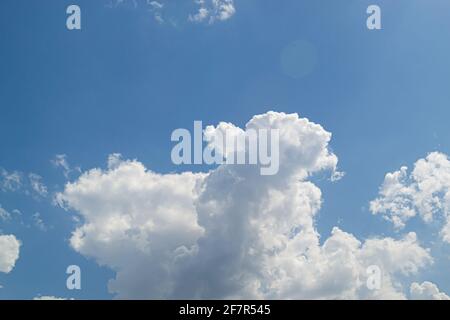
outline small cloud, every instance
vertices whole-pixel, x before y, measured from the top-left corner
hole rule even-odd
[[[346,173],[344,172],[338,171],[334,171],[330,179],[332,183],[333,182],[336,182],[340,180],[344,177]]]
[[[63,172],[63,174],[66,179],[70,178],[71,173],[76,172],[81,172],[81,168],[79,167],[71,168],[71,167],[67,159],[67,155],[65,154],[57,154],[51,161],[52,164],[57,168],[61,168]]]
[[[22,216],[22,214],[20,210],[16,209],[9,211],[3,208],[1,204],[0,205],[0,221],[7,222],[14,219],[15,220],[16,220],[22,224],[23,223],[21,218]]]
[[[44,222],[42,218],[40,213],[38,212],[36,212],[32,217],[33,222],[36,227],[42,231],[47,231],[48,229],[47,225]]]
[[[1,204],[0,205],[0,221],[3,220],[1,221],[6,221],[11,219],[11,215],[8,211],[3,208]]]
[[[370,209],[373,214],[379,214],[386,220],[391,222],[397,231],[403,229],[408,221],[418,215],[425,223],[435,222],[443,225],[440,231],[440,237],[445,243],[450,243],[450,174],[450,159],[447,155],[440,152],[431,152],[424,158],[417,160],[414,165],[412,172],[408,173],[408,167],[403,166],[397,171],[387,173],[380,189],[378,198],[370,202]]]
[[[22,185],[22,175],[21,173],[16,171],[12,172],[11,173],[2,168],[0,168],[0,190],[4,192],[11,191],[16,191],[20,189]]]
[[[150,10],[154,15],[155,20],[159,23],[161,24],[164,23],[164,19],[162,15],[162,11],[164,7],[164,5],[160,2],[147,0],[148,5],[150,6]]]
[[[46,186],[42,181],[42,177],[37,174],[32,172],[28,174],[18,171],[9,172],[1,167],[0,170],[0,191],[5,192],[19,192],[24,194],[28,196],[32,196],[36,199],[40,197],[46,197],[48,193],[48,190]]]
[[[201,22],[205,20],[208,16],[209,15],[209,11],[205,8],[201,7],[196,14],[190,15],[189,16],[189,21],[196,22]]]

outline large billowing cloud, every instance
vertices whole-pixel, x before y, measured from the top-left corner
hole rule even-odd
[[[21,244],[19,240],[18,241],[14,235],[0,235],[0,272],[7,273],[11,272],[14,267],[16,262],[19,257],[19,253]]]
[[[414,233],[407,234],[399,239],[385,238],[373,238],[362,241],[338,228],[334,228],[329,239],[321,239],[316,228],[316,217],[322,202],[321,190],[309,179],[315,174],[325,170],[332,176],[337,172],[337,158],[329,149],[331,134],[318,125],[295,114],[269,112],[252,118],[243,130],[254,129],[279,129],[280,168],[277,175],[262,176],[258,165],[221,165],[208,173],[158,174],[147,169],[138,161],[123,160],[117,155],[110,156],[108,169],[93,169],[82,174],[78,180],[67,184],[64,191],[56,196],[60,204],[79,213],[82,221],[71,237],[71,245],[77,251],[116,271],[116,277],[109,283],[109,289],[119,298],[359,298],[405,298],[404,290],[397,278],[412,275],[433,262],[428,250],[422,247]],[[366,284],[369,266],[376,266],[382,272],[380,290],[369,290]],[[224,124],[208,128],[209,135],[222,128]]]
[[[450,162],[447,156],[438,152],[432,152],[425,159],[421,159],[416,162],[412,172],[409,176],[407,172],[407,167],[403,167],[398,171],[386,175],[384,182],[380,190],[380,197],[371,202],[371,211],[375,214],[381,214],[386,219],[392,222],[396,228],[401,229],[409,219],[418,215],[427,223],[442,220],[443,226],[440,233],[443,240],[450,243]]]

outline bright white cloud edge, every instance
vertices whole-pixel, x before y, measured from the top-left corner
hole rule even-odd
[[[5,273],[10,273],[13,269],[19,257],[21,242],[13,235],[0,235],[0,272]]]

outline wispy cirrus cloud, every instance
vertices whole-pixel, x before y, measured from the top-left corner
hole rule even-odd
[[[34,173],[30,173],[28,176],[30,186],[32,193],[38,196],[42,197],[46,197],[48,193],[48,190],[46,186],[42,181],[42,177],[41,176]]]
[[[27,195],[32,196],[36,198],[45,198],[48,194],[48,189],[46,185],[45,185],[41,176],[33,172],[26,174],[22,172],[18,171],[14,171],[10,172],[5,169],[0,167],[0,191],[5,192],[21,192]]]
[[[16,191],[20,189],[22,185],[22,177],[21,173],[17,171],[9,172],[3,168],[0,168],[0,190],[4,192],[11,191]]]
[[[61,169],[65,178],[68,179],[70,178],[71,174],[75,173],[79,173],[81,172],[81,168],[77,166],[78,167],[72,167],[69,162],[68,160],[68,156],[65,154],[57,154],[51,161],[52,164],[57,168]]]

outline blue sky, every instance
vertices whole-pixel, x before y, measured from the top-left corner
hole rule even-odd
[[[317,229],[325,239],[336,225],[362,239],[373,236],[398,236],[391,224],[369,212],[369,202],[376,198],[386,173],[397,170],[403,165],[410,167],[430,152],[450,153],[449,103],[450,45],[448,41],[450,2],[443,0],[422,1],[416,0],[278,1],[234,0],[235,14],[229,19],[211,24],[188,22],[188,11],[169,1],[167,22],[158,23],[143,1],[110,7],[107,0],[46,1],[2,0],[0,14],[0,168],[27,176],[30,172],[40,175],[49,192],[43,197],[30,195],[25,186],[19,190],[0,192],[0,205],[8,211],[20,210],[22,217],[0,223],[1,233],[15,235],[22,243],[19,259],[13,271],[7,274],[0,273],[0,298],[30,299],[39,295],[108,299],[114,297],[107,289],[107,281],[115,276],[112,270],[77,252],[70,245],[69,240],[76,225],[72,211],[65,211],[52,203],[53,194],[62,192],[67,179],[51,161],[58,154],[65,154],[72,168],[79,166],[81,172],[94,168],[105,168],[108,155],[117,152],[127,159],[137,159],[148,168],[159,173],[208,170],[203,167],[180,167],[172,164],[170,133],[177,128],[191,128],[195,119],[211,125],[225,120],[241,127],[254,116],[271,110],[297,114],[319,124],[334,135],[329,146],[339,159],[339,169],[346,172],[346,177],[333,184],[320,175],[314,179],[322,191],[323,205],[317,220]],[[433,227],[414,221],[401,232],[414,231],[434,252],[435,264],[421,272],[414,280],[436,282],[442,291],[450,292],[448,246],[435,240]],[[283,69],[283,54],[296,43],[306,43],[313,52],[315,64],[307,75],[295,78]],[[82,9],[82,31],[68,31],[65,26],[67,6],[75,1]],[[83,290],[67,291],[65,268],[72,264],[79,265],[83,271]],[[366,28],[366,6],[375,3],[382,8],[382,30],[370,31]],[[38,211],[47,228],[43,231],[36,226],[32,217]],[[80,173],[73,169],[68,180],[75,181]]]

